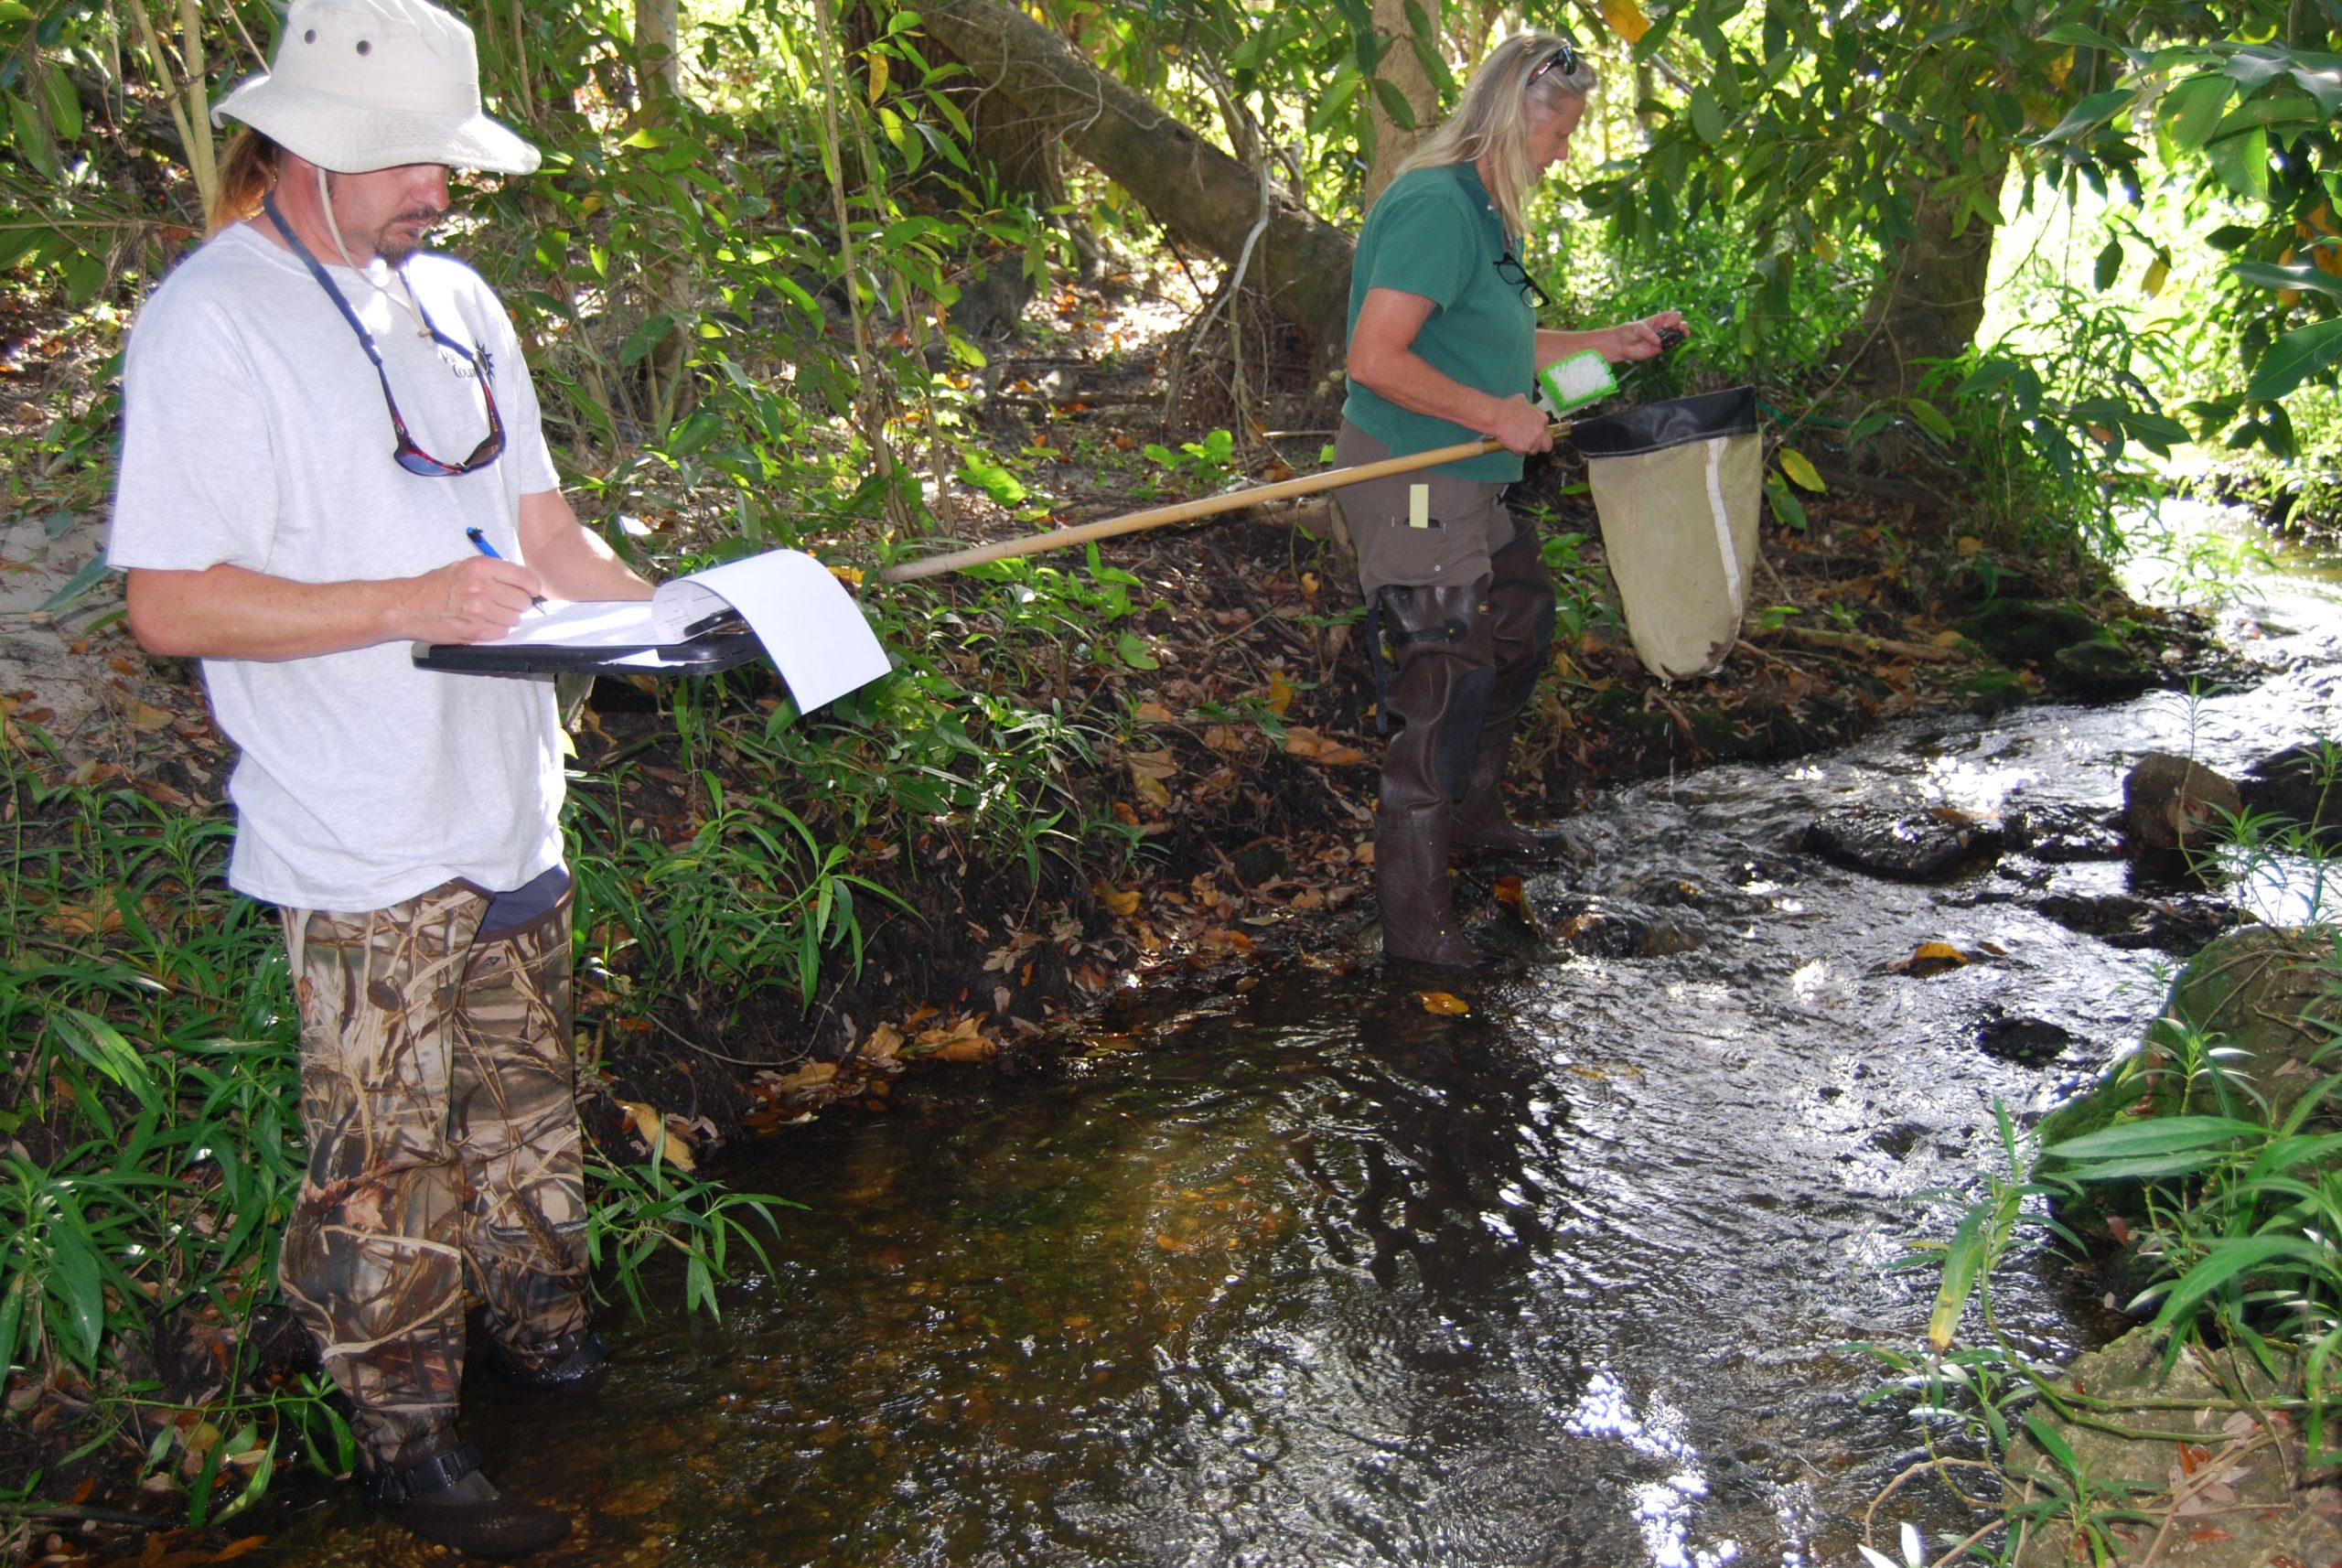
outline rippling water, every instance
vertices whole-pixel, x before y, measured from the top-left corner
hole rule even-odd
[[[598,1392],[564,1400],[475,1387],[466,1420],[500,1481],[579,1512],[579,1538],[544,1562],[912,1564],[1850,1564],[1867,1503],[1913,1457],[1918,1431],[1896,1403],[1858,1404],[1879,1374],[1848,1342],[1916,1343],[1932,1282],[1889,1266],[1947,1221],[1915,1196],[1972,1184],[1994,1158],[1993,1104],[2034,1117],[2136,1038],[2159,1000],[2166,960],[2079,936],[2033,912],[2013,875],[1906,887],[1833,868],[1790,847],[1816,811],[1847,802],[2114,805],[2129,761],[2149,747],[2188,751],[2223,770],[2337,723],[2335,595],[2312,573],[2277,585],[2235,624],[2278,672],[2249,691],[1904,730],[1802,765],[1712,768],[1614,792],[1571,823],[1582,861],[1528,887],[1542,908],[1592,894],[1686,950],[1648,959],[1552,958],[1512,980],[1458,990],[1471,1012],[1442,1016],[1380,972],[1295,961],[1241,991],[1137,998],[1089,1054],[1043,1081],[919,1080],[890,1116],[835,1115],[751,1151],[726,1177],[809,1204],[783,1217],[773,1269],[726,1289],[722,1326],[607,1316],[619,1365]],[[368,1562],[409,1552],[340,1491],[295,1482],[261,1562]],[[2035,1257],[1995,1298],[2032,1350],[2066,1355],[2120,1326],[2053,1257]],[[2046,1069],[2010,1065],[1977,1048],[1979,1025],[2004,1016],[2062,1026],[2075,1042]],[[1921,980],[1885,968],[1931,940],[1985,955],[1982,962]],[[2120,891],[2122,865],[2035,868],[2068,890]]]

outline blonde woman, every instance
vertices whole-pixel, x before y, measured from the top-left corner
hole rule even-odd
[[[1413,153],[1370,211],[1358,243],[1349,305],[1348,386],[1337,457],[1345,467],[1493,436],[1503,451],[1346,489],[1339,496],[1358,552],[1383,728],[1400,723],[1383,762],[1376,830],[1376,874],[1387,958],[1454,967],[1479,967],[1485,961],[1456,919],[1446,868],[1451,846],[1544,861],[1558,853],[1558,839],[1512,822],[1499,792],[1513,728],[1532,691],[1552,636],[1554,592],[1533,533],[1516,526],[1501,498],[1521,475],[1523,456],[1551,448],[1547,418],[1528,399],[1538,368],[1590,348],[1612,362],[1648,359],[1662,351],[1661,330],[1682,331],[1676,311],[1579,332],[1542,329],[1535,310],[1547,301],[1522,264],[1522,207],[1534,182],[1565,156],[1596,75],[1566,37],[1531,31],[1499,45],[1468,83],[1456,114]]]

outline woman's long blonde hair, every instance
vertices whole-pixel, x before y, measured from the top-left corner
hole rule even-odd
[[[1490,194],[1510,234],[1522,234],[1521,205],[1537,172],[1530,168],[1523,143],[1529,123],[1558,113],[1569,100],[1588,98],[1598,81],[1591,63],[1580,53],[1572,70],[1550,70],[1531,84],[1526,78],[1569,42],[1559,35],[1541,30],[1515,35],[1494,48],[1473,75],[1455,113],[1402,161],[1398,175],[1421,167],[1475,163],[1488,154]]]

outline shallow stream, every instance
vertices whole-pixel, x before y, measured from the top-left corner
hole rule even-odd
[[[1870,880],[1797,851],[1803,825],[1836,804],[2111,807],[2138,753],[2175,749],[2227,772],[2312,733],[2342,734],[2342,593],[2323,564],[2304,561],[2233,628],[2273,674],[2250,690],[1907,728],[1792,766],[1711,768],[1611,792],[1570,823],[1580,862],[1527,890],[1553,917],[1586,895],[1675,950],[1655,957],[1553,956],[1517,978],[1455,989],[1468,1015],[1428,1012],[1413,986],[1296,959],[1239,990],[1136,997],[1069,1069],[1031,1080],[914,1079],[893,1114],[833,1113],[735,1160],[728,1181],[795,1197],[764,1273],[725,1289],[723,1326],[605,1314],[618,1365],[599,1391],[564,1400],[474,1386],[466,1422],[500,1482],[578,1513],[578,1538],[542,1561],[575,1563],[1495,1565],[1853,1564],[1868,1503],[1914,1455],[1918,1431],[1897,1402],[1857,1403],[1881,1376],[1848,1342],[1918,1343],[1934,1281],[1889,1267],[1948,1220],[1916,1196],[1974,1184],[1995,1158],[1994,1101],[2030,1120],[2135,1040],[2157,1005],[2169,958],[2068,931],[2031,907],[2040,891],[2122,892],[2122,862],[2008,866],[1936,887]],[[346,1489],[285,1481],[254,1563],[405,1561]],[[2061,1262],[2040,1255],[2004,1285],[1997,1305],[2039,1354],[2074,1353],[2122,1324]],[[1999,1060],[1978,1043],[2016,1019],[2070,1036],[2047,1066]],[[1923,979],[1887,968],[1926,941],[1951,942],[1980,961]]]

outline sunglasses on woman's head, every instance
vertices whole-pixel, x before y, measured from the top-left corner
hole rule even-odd
[[[1570,41],[1563,39],[1554,52],[1531,70],[1526,80],[1523,87],[1534,83],[1546,73],[1558,70],[1565,77],[1574,75],[1579,60],[1578,52]]]

